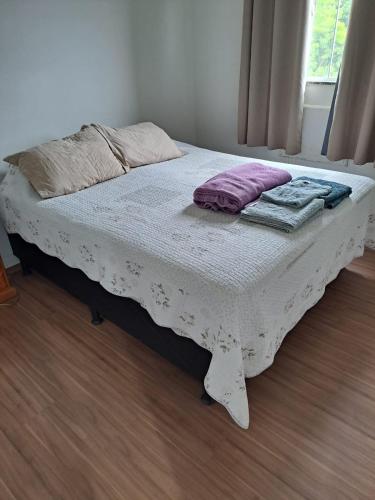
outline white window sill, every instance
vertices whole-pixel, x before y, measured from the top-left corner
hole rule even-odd
[[[326,105],[318,104],[304,104],[304,108],[307,109],[324,110],[330,110],[330,106]]]

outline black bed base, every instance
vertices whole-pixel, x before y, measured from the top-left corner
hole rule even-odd
[[[92,324],[99,325],[105,318],[110,320],[129,334],[138,339],[175,365],[202,382],[207,371],[211,358],[211,353],[199,346],[190,339],[178,336],[171,329],[159,326],[154,323],[147,311],[136,302],[131,299],[114,295],[105,290],[99,283],[90,279],[80,270],[69,267],[57,258],[48,255],[43,252],[35,245],[27,242],[18,234],[9,234],[9,239],[14,253],[20,260],[22,268],[24,274],[28,274],[34,269],[74,296],[78,298],[90,308],[92,316]],[[204,391],[201,398],[203,403],[210,405],[213,401],[209,395]]]

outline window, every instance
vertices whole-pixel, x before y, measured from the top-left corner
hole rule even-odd
[[[334,82],[336,81],[341,62],[346,37],[352,0],[315,0],[315,5],[311,38],[311,42],[308,69],[308,81],[321,81]]]

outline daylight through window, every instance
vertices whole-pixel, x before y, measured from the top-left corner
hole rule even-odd
[[[308,71],[308,80],[327,81],[335,81],[337,77],[341,63],[347,31],[352,0],[315,0],[315,8],[312,31]]]

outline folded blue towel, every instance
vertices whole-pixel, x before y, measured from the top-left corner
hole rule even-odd
[[[318,179],[312,178],[306,176],[302,176],[294,180],[307,180],[323,186],[330,186],[332,189],[330,193],[321,197],[325,200],[325,208],[332,209],[341,203],[345,198],[349,197],[352,192],[352,188],[346,185],[339,183],[322,179]]]
[[[302,208],[298,208],[275,204],[261,199],[254,203],[247,205],[241,212],[240,218],[247,221],[265,225],[288,232],[291,232],[297,229],[323,209],[324,205],[323,199],[315,198]]]
[[[316,198],[320,198],[327,195],[332,191],[332,187],[328,186],[323,186],[320,184],[316,183],[312,180],[306,180],[299,178],[291,181],[285,184],[263,192],[261,196],[262,200],[285,206],[290,206],[298,208],[302,207],[306,205]]]

